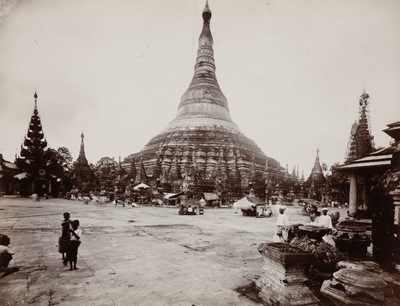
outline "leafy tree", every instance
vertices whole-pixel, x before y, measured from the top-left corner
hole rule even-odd
[[[65,147],[61,147],[56,150],[51,148],[47,149],[44,155],[46,162],[46,169],[49,174],[51,179],[53,182],[53,188],[56,190],[52,193],[64,192],[71,189],[71,179],[72,157],[70,151]]]

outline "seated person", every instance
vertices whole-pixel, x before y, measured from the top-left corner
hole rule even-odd
[[[12,258],[12,255],[15,253],[11,250],[10,245],[6,246],[4,245],[0,245],[0,269],[3,268],[7,268]]]
[[[321,225],[317,222],[316,218],[316,214],[315,213],[311,213],[309,217],[310,217],[310,221],[309,225],[319,226]]]

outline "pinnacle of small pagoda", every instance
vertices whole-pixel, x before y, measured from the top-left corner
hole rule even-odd
[[[82,131],[81,136],[81,142],[79,155],[77,159],[77,163],[84,164],[88,164],[88,163],[87,159],[85,155],[84,142],[84,135]]]
[[[198,41],[198,47],[193,76],[188,88],[181,97],[176,116],[161,133],[152,138],[140,152],[129,155],[124,161],[125,168],[131,167],[132,160],[136,161],[135,167],[140,170],[136,178],[136,184],[146,178],[150,184],[158,180],[165,186],[172,186],[172,190],[179,191],[179,185],[188,175],[196,190],[204,192],[213,192],[215,187],[215,181],[220,180],[225,182],[225,189],[237,197],[242,195],[242,191],[248,189],[248,182],[253,181],[255,176],[262,177],[267,160],[270,167],[270,172],[279,176],[281,172],[279,162],[265,155],[255,142],[242,134],[237,126],[231,119],[227,99],[221,90],[217,80],[213,46],[213,39],[210,28],[212,14],[207,1],[202,13],[203,25]]]
[[[366,156],[374,151],[373,136],[369,133],[371,132],[369,120],[369,96],[364,89],[359,100],[359,115],[358,120],[352,126],[345,161],[347,163],[359,158]]]
[[[308,179],[307,180],[308,183],[316,185],[319,185],[324,183],[326,179],[325,178],[323,174],[323,170],[320,163],[319,154],[319,148],[317,148],[316,157],[315,162],[310,175]]]

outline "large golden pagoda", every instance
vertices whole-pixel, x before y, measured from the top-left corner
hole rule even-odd
[[[203,21],[203,28],[199,38],[199,44],[193,78],[188,88],[181,98],[176,117],[170,122],[165,130],[151,139],[141,152],[129,155],[124,162],[126,166],[132,167],[132,160],[137,172],[135,182],[157,182],[163,185],[165,191],[176,191],[190,187],[195,192],[210,192],[225,193],[227,197],[241,196],[251,182],[258,193],[264,193],[265,170],[267,165],[269,176],[280,176],[280,166],[277,161],[266,156],[254,141],[243,135],[236,124],[232,121],[229,111],[227,100],[220,88],[216,77],[213,47],[213,39],[210,28],[211,11],[207,2],[202,13]]]

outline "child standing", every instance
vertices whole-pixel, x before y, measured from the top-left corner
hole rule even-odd
[[[79,225],[79,220],[73,220],[71,224],[71,228],[70,232],[71,234],[70,247],[68,248],[67,255],[64,262],[65,266],[66,265],[68,261],[70,265],[70,270],[77,270],[78,268],[76,267],[77,259],[78,248],[81,242],[82,232],[82,230],[78,228],[80,224]]]
[[[62,227],[62,234],[60,238],[59,239],[59,251],[62,255],[62,260],[66,259],[65,258],[64,253],[66,253],[69,246],[70,238],[70,232],[71,224],[70,215],[67,211],[63,214],[64,220],[61,225]]]

